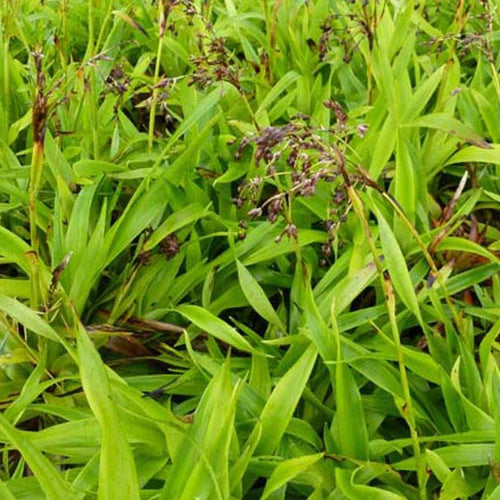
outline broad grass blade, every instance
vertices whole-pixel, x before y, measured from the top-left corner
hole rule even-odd
[[[103,500],[111,500],[116,498],[117,492],[117,485],[119,485],[121,495],[130,500],[140,499],[139,487],[134,459],[120,420],[118,414],[118,410],[113,400],[110,383],[105,366],[83,327],[78,330],[78,351],[80,362],[80,372],[82,383],[86,398],[102,429],[102,436],[101,453],[99,467],[99,478],[98,499]]]
[[[262,433],[261,438],[256,450],[256,454],[265,455],[273,453],[277,448],[301,397],[315,363],[317,355],[316,346],[310,345],[304,353],[282,378],[280,379],[269,398],[260,416],[262,428]]]
[[[57,469],[33,444],[27,434],[18,430],[0,413],[0,431],[20,452],[30,467],[47,497],[56,500],[81,500],[84,495],[79,495],[72,489],[71,485],[64,480],[61,474]]]
[[[218,318],[208,311],[198,306],[184,304],[177,307],[176,310],[178,312],[198,327],[214,337],[240,350],[248,352],[252,352],[253,348],[243,336],[225,322]]]
[[[308,455],[296,458],[286,460],[280,463],[273,472],[271,476],[266,482],[266,486],[262,495],[262,500],[268,499],[274,491],[285,485],[290,481],[313,465],[324,456],[322,452],[314,455]]]
[[[266,294],[257,281],[244,265],[238,260],[236,262],[237,266],[239,282],[242,290],[249,303],[257,312],[261,316],[269,322],[277,326],[284,332],[286,329],[270,302]]]

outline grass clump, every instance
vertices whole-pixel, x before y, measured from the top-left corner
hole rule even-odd
[[[0,3],[0,388],[1,498],[239,499],[498,498],[500,486],[498,335],[500,331],[499,227],[500,125],[499,41],[500,4],[492,0],[476,1],[227,1],[21,0]]]

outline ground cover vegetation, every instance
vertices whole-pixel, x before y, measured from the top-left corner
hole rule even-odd
[[[499,343],[500,157],[500,1],[269,0],[2,0],[0,30],[0,498],[5,499],[302,499],[500,499]]]

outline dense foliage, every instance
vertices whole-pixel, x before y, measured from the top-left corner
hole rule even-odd
[[[498,365],[500,322],[500,76],[500,0],[237,0],[1,0],[0,7],[0,387],[1,499],[82,499],[351,499],[500,498],[500,381]]]

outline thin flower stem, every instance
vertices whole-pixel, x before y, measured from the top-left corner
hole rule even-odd
[[[159,28],[159,36],[153,81],[153,85],[149,117],[148,136],[148,149],[150,153],[152,151],[155,129],[155,121],[157,100],[158,100],[159,89],[157,85],[159,81],[159,76],[161,64],[162,50],[166,21],[165,14],[163,6],[163,2],[159,1],[158,4],[160,23]]]
[[[377,269],[385,295],[385,299],[398,358],[398,362],[405,403],[402,412],[409,428],[417,466],[420,496],[422,500],[426,500],[425,479],[425,464],[422,460],[418,434],[416,427],[412,401],[406,369],[403,350],[402,351],[399,332],[397,324],[395,309],[395,298],[390,277],[385,273],[378,254],[361,200],[353,187],[349,185],[348,193],[353,205],[354,211],[362,222],[370,249],[374,259],[374,263]]]

